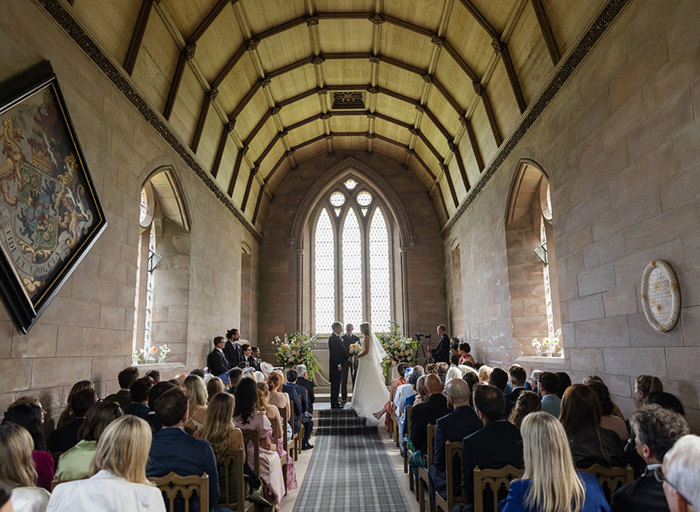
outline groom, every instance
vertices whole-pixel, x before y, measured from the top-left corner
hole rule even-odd
[[[343,408],[338,401],[338,395],[339,393],[343,368],[346,364],[349,357],[349,353],[343,345],[340,335],[342,331],[342,324],[338,322],[334,322],[331,327],[333,332],[329,338],[329,377],[331,384],[330,400],[332,409],[339,409]]]
[[[342,400],[341,405],[347,403],[347,394],[348,374],[351,374],[353,388],[355,381],[358,365],[358,360],[351,361],[346,364],[343,367],[341,379],[341,398]],[[342,342],[345,349],[348,353],[351,345],[355,343],[359,343],[359,338],[353,334],[354,326],[351,324],[346,324],[346,333],[342,337]]]

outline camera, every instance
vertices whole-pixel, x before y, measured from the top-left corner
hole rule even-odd
[[[426,334],[420,333],[422,332],[418,332],[414,334],[416,340],[420,341],[424,338],[428,339],[429,340],[431,339],[431,335],[430,333]]]

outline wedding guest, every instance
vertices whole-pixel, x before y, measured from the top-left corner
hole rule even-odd
[[[654,470],[661,465],[665,455],[682,436],[689,434],[689,427],[683,416],[672,411],[664,409],[657,405],[647,405],[642,407],[633,414],[630,421],[635,435],[637,452],[643,459],[646,465],[644,473],[641,477],[619,489],[612,497],[612,512],[634,512],[640,510],[651,512],[668,512],[668,506],[664,495],[663,484],[654,477]]]
[[[224,354],[229,361],[232,368],[237,366],[243,358],[241,346],[238,342],[240,338],[240,333],[238,329],[233,328],[226,332],[226,340],[224,348]]]
[[[659,405],[665,409],[671,410],[685,417],[685,411],[681,401],[673,394],[666,392],[660,392],[656,391],[650,393],[647,399],[647,404],[655,404]]]
[[[505,406],[505,417],[508,418],[516,403],[505,396],[507,391],[508,381],[508,373],[500,367],[494,367],[491,372],[489,378],[489,383],[497,388],[504,393]]]
[[[255,346],[251,346],[251,360],[252,360],[251,364],[256,370],[261,372],[261,366],[260,351],[259,347]]]
[[[490,375],[492,371],[492,368],[486,365],[481,365],[478,370],[479,378],[480,382],[484,383],[488,383],[489,381]]]
[[[151,378],[146,376],[138,379],[131,385],[130,390],[131,403],[123,410],[124,414],[131,414],[146,420],[150,409],[148,405],[148,399],[150,391],[153,385],[153,382]]]
[[[146,479],[145,469],[152,437],[150,428],[144,420],[132,415],[125,415],[111,423],[105,430],[99,441],[91,466],[92,478],[62,483],[56,487],[51,497],[47,510],[53,512],[70,512],[95,510],[95,506],[99,502],[99,510],[107,512],[119,512],[127,510],[149,510],[165,512],[165,505],[160,490]]]
[[[425,369],[425,373],[428,374],[437,374],[437,363],[430,363],[426,365]]]
[[[153,437],[162,427],[162,425],[155,412],[154,405],[157,399],[167,391],[177,386],[169,381],[160,381],[152,387],[149,393],[149,412],[146,419],[151,428]]]
[[[543,412],[536,412],[527,416],[523,421],[521,430],[523,442],[524,470],[523,479],[512,480],[507,498],[500,508],[501,512],[610,512],[602,489],[595,475],[576,471],[568,447],[566,434],[560,423],[551,415]]]
[[[138,378],[139,374],[138,368],[133,366],[124,369],[118,373],[118,379],[120,390],[116,393],[107,396],[104,400],[107,401],[116,401],[123,410],[130,402],[130,387],[137,378]]]
[[[531,391],[523,391],[518,397],[514,408],[508,418],[509,422],[520,429],[522,422],[526,416],[533,412],[541,411],[541,401],[539,396],[535,393]]]
[[[218,503],[219,496],[218,475],[215,458],[210,443],[195,438],[185,432],[184,427],[188,417],[188,395],[182,388],[173,387],[158,398],[154,405],[156,413],[163,427],[153,438],[148,455],[148,462],[146,470],[149,477],[159,477],[167,475],[171,471],[181,475],[200,475],[204,473],[208,474],[209,496],[210,504]],[[199,510],[199,499],[195,497],[192,504],[195,510]]]
[[[220,378],[216,377],[212,377],[212,378],[208,380],[206,386],[208,401],[212,399],[216,394],[224,392],[224,386],[223,382]]]
[[[451,380],[452,379],[457,378],[461,380],[462,380],[462,373],[460,369],[456,366],[454,366],[449,368],[445,377],[445,384]]]
[[[52,452],[63,452],[77,444],[78,440],[78,430],[83,423],[88,410],[97,403],[97,395],[94,389],[88,388],[76,393],[73,398],[71,404],[72,409],[75,415],[75,419],[70,423],[63,427],[54,431],[51,436],[48,449]]]
[[[57,424],[57,428],[61,428],[71,422],[75,419],[75,415],[71,407],[71,403],[73,396],[78,392],[90,388],[94,389],[94,384],[88,380],[82,380],[75,383],[70,390],[67,400],[67,404],[60,416]]]
[[[447,333],[446,326],[441,324],[437,328],[437,333],[440,338],[438,345],[434,349],[429,346],[429,350],[431,353],[435,362],[448,362],[449,358],[450,343],[450,339]]]
[[[290,401],[291,415],[291,423],[295,434],[300,432],[302,423],[299,421],[303,411],[301,398],[295,385],[285,382],[282,376],[282,391],[287,394]],[[282,375],[281,371],[279,375]]]
[[[195,368],[190,373],[190,375],[197,375],[203,379],[204,379],[206,374],[205,373],[203,369]]]
[[[564,393],[568,387],[572,384],[570,376],[565,372],[556,372],[558,379],[559,383],[559,387],[556,393],[559,398],[562,399]]]
[[[83,479],[91,475],[90,466],[96,452],[98,441],[110,423],[122,416],[122,411],[117,402],[110,402],[102,401],[94,406],[88,411],[85,421],[78,431],[79,442],[60,456],[55,477],[58,481]]]
[[[291,369],[287,371],[287,377],[288,385],[295,386],[297,392],[300,398],[302,407],[301,418],[302,423],[304,426],[304,437],[302,443],[302,450],[310,449],[314,447],[309,442],[313,427],[313,418],[311,413],[306,390],[301,386],[297,384],[298,376],[296,370]]]
[[[301,386],[307,391],[307,395],[309,404],[309,411],[313,414],[313,408],[315,401],[314,387],[314,383],[308,379],[308,374],[306,365],[301,364],[297,365],[296,369],[298,376],[296,383]]]
[[[531,391],[538,392],[538,386],[539,380],[543,372],[542,370],[533,370],[530,376],[525,384],[526,389],[533,390]]]
[[[3,482],[12,489],[12,499],[14,510],[18,511],[41,512],[45,510],[50,496],[46,489],[37,486],[37,473],[32,462],[32,451],[34,447],[32,437],[25,428],[15,423],[8,422],[0,425],[0,482]]]
[[[188,406],[188,418],[184,426],[185,430],[188,434],[193,435],[202,425],[206,415],[208,395],[207,388],[201,378],[197,376],[191,375],[185,379],[185,388],[189,397]]]
[[[614,415],[614,404],[611,399],[607,386],[601,382],[589,382],[588,386],[596,393],[601,406],[601,427],[613,431],[619,436],[622,443],[625,443],[629,437],[629,432],[626,424],[624,418]]]
[[[582,383],[587,385],[594,381],[607,386],[602,378],[596,375],[591,375],[593,376],[588,376],[583,379]],[[625,420],[625,418],[622,412],[611,398],[611,403],[613,408],[611,414]]]
[[[394,403],[399,427],[399,439],[403,440],[406,405],[407,398],[416,395],[416,385],[419,378],[425,373],[421,366],[415,365],[407,378],[407,383],[397,387]]]
[[[414,452],[409,459],[409,464],[417,474],[417,467],[427,467],[427,426],[430,424],[435,424],[438,419],[446,415],[450,412],[447,406],[447,398],[442,394],[443,388],[443,384],[437,376],[433,375],[428,375],[425,379],[425,393],[427,397],[426,402],[414,406],[412,410],[410,432],[410,441],[414,449]]]
[[[297,488],[297,481],[293,458],[284,449],[284,438],[287,434],[285,421],[281,418],[279,409],[274,405],[269,403],[269,386],[265,383],[257,383],[258,403],[258,408],[265,411],[266,416],[271,424],[273,432],[270,439],[278,454],[283,467],[283,471],[286,470],[286,476],[285,481],[287,491]]]
[[[650,393],[655,392],[663,392],[663,385],[659,378],[649,375],[640,375],[635,379],[634,396],[637,406],[640,406],[645,404]]]
[[[391,432],[391,416],[394,407],[393,403],[398,387],[406,384],[406,373],[409,367],[407,363],[402,362],[397,365],[398,378],[393,380],[390,387],[390,397],[383,409],[374,414],[375,418],[378,420],[386,413],[385,426],[388,432]]]
[[[285,411],[285,416],[284,420],[288,424],[292,414],[292,409],[290,406],[290,399],[288,394],[281,391],[283,379],[279,371],[273,371],[268,378],[269,391],[269,400],[270,404],[275,405],[280,411],[283,407]]]
[[[614,466],[626,466],[622,444],[618,436],[615,432],[601,427],[601,413],[600,404],[594,391],[588,386],[581,384],[575,384],[568,387],[562,398],[560,420],[567,434],[574,464],[581,469],[597,463],[607,467]]]
[[[212,342],[214,347],[207,357],[207,366],[209,370],[209,373],[222,379],[227,378],[227,373],[232,365],[226,357],[223,351],[225,344],[224,338],[220,336],[216,336]]]
[[[468,384],[470,389],[473,390],[480,382],[478,374],[476,371],[468,371],[463,375],[463,380]]]
[[[441,362],[437,364],[437,375],[440,379],[443,384],[445,383],[447,373],[450,367],[448,362]]]
[[[260,476],[268,491],[273,507],[277,505],[285,493],[285,489],[280,458],[269,440],[272,432],[272,427],[264,412],[256,409],[257,399],[257,392],[256,383],[250,379],[243,379],[236,388],[235,397],[234,423],[238,428],[256,430],[259,438],[259,454]],[[248,463],[254,468],[254,458],[253,445],[249,443],[246,448]]]
[[[690,434],[682,437],[675,444],[665,455],[662,466],[655,471],[656,477],[663,481],[663,489],[671,512],[692,512],[697,510],[700,499],[700,466],[698,462],[700,458],[700,437]]]
[[[449,365],[452,367],[453,366],[458,366],[459,364],[460,356],[457,354],[451,354],[450,357]]]
[[[509,381],[511,392],[504,395],[506,399],[516,403],[519,394],[526,390],[525,385],[527,374],[525,370],[521,365],[514,364],[509,367],[508,373],[509,375]]]
[[[248,366],[254,369],[254,370],[258,370],[255,366],[255,362],[252,355],[252,347],[248,344],[242,344],[241,347],[244,358],[244,361],[248,363]]]
[[[19,400],[11,404],[4,416],[3,423],[11,422],[24,427],[29,433],[33,441],[32,460],[38,476],[37,482],[38,486],[50,491],[55,469],[53,456],[46,450],[46,445],[42,431],[42,427],[44,411],[38,399],[34,397],[25,397],[32,400],[23,403]]]
[[[150,370],[143,376],[151,379],[153,385],[159,382],[160,382],[160,373],[159,371],[154,369],[155,370]]]
[[[460,365],[464,364],[475,365],[474,357],[470,354],[471,349],[470,344],[466,342],[462,342],[458,344],[459,350],[460,359],[458,364]]]
[[[241,369],[237,367],[230,369],[228,374],[229,380],[229,387],[226,391],[232,395],[235,393],[235,389],[242,377],[242,373],[243,373]]]
[[[543,372],[539,379],[538,392],[541,398],[541,408],[543,412],[547,412],[557,418],[560,416],[561,400],[556,393],[559,388],[559,380],[556,374],[552,372]]]

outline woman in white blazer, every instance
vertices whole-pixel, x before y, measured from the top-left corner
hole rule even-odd
[[[14,423],[8,422],[0,426],[0,480],[12,488],[12,506],[15,511],[32,512],[45,512],[50,493],[44,489],[36,486],[38,475],[32,460],[32,452],[34,448],[34,442],[29,432],[23,427]]]
[[[149,425],[143,420],[133,415],[125,415],[111,423],[100,438],[91,467],[92,478],[62,483],[54,489],[46,511],[57,512],[97,512],[146,511],[165,512],[165,505],[160,490],[146,479],[145,468],[150,447],[152,434]]]

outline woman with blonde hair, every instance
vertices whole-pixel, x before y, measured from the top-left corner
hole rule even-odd
[[[192,435],[201,428],[206,416],[207,408],[207,401],[209,397],[206,386],[202,378],[196,375],[189,375],[185,380],[184,384],[189,398],[188,403],[188,418],[184,428],[186,432]]]
[[[282,464],[286,464],[286,476],[285,480],[287,491],[298,488],[293,458],[289,456],[288,452],[284,450],[284,437],[286,434],[286,429],[280,415],[279,409],[274,405],[270,404],[268,400],[269,396],[269,388],[267,384],[263,382],[257,383],[258,403],[260,410],[264,410],[267,418],[271,422],[273,433],[270,438],[273,445],[276,443],[278,453]]]
[[[211,377],[206,383],[206,389],[208,397],[209,402],[216,394],[224,392],[224,385],[222,380],[218,377]]]
[[[15,511],[43,512],[46,508],[50,495],[46,490],[37,486],[37,472],[32,461],[32,452],[34,445],[32,437],[26,429],[18,424],[8,422],[0,426],[0,481],[12,488],[12,503]]]
[[[489,383],[490,373],[491,375],[492,368],[486,365],[483,365],[479,368],[478,373],[480,382],[485,383]]]
[[[160,490],[146,479],[145,469],[152,437],[150,426],[144,420],[132,415],[125,415],[112,422],[105,430],[100,438],[90,471],[93,476],[88,479],[62,483],[55,488],[46,511],[57,512],[90,512],[95,510],[95,504],[100,503],[100,510],[105,512],[131,510],[144,510],[165,512],[165,505]]]
[[[534,412],[525,417],[522,423],[521,430],[525,468],[523,478],[511,482],[508,498],[498,506],[501,512],[609,512],[609,507],[597,478],[593,475],[581,472],[577,473],[572,460],[565,431],[557,419],[545,412]]]
[[[462,372],[460,368],[456,366],[453,366],[448,369],[445,379],[445,384],[454,378],[460,378],[460,380],[463,376]]]

